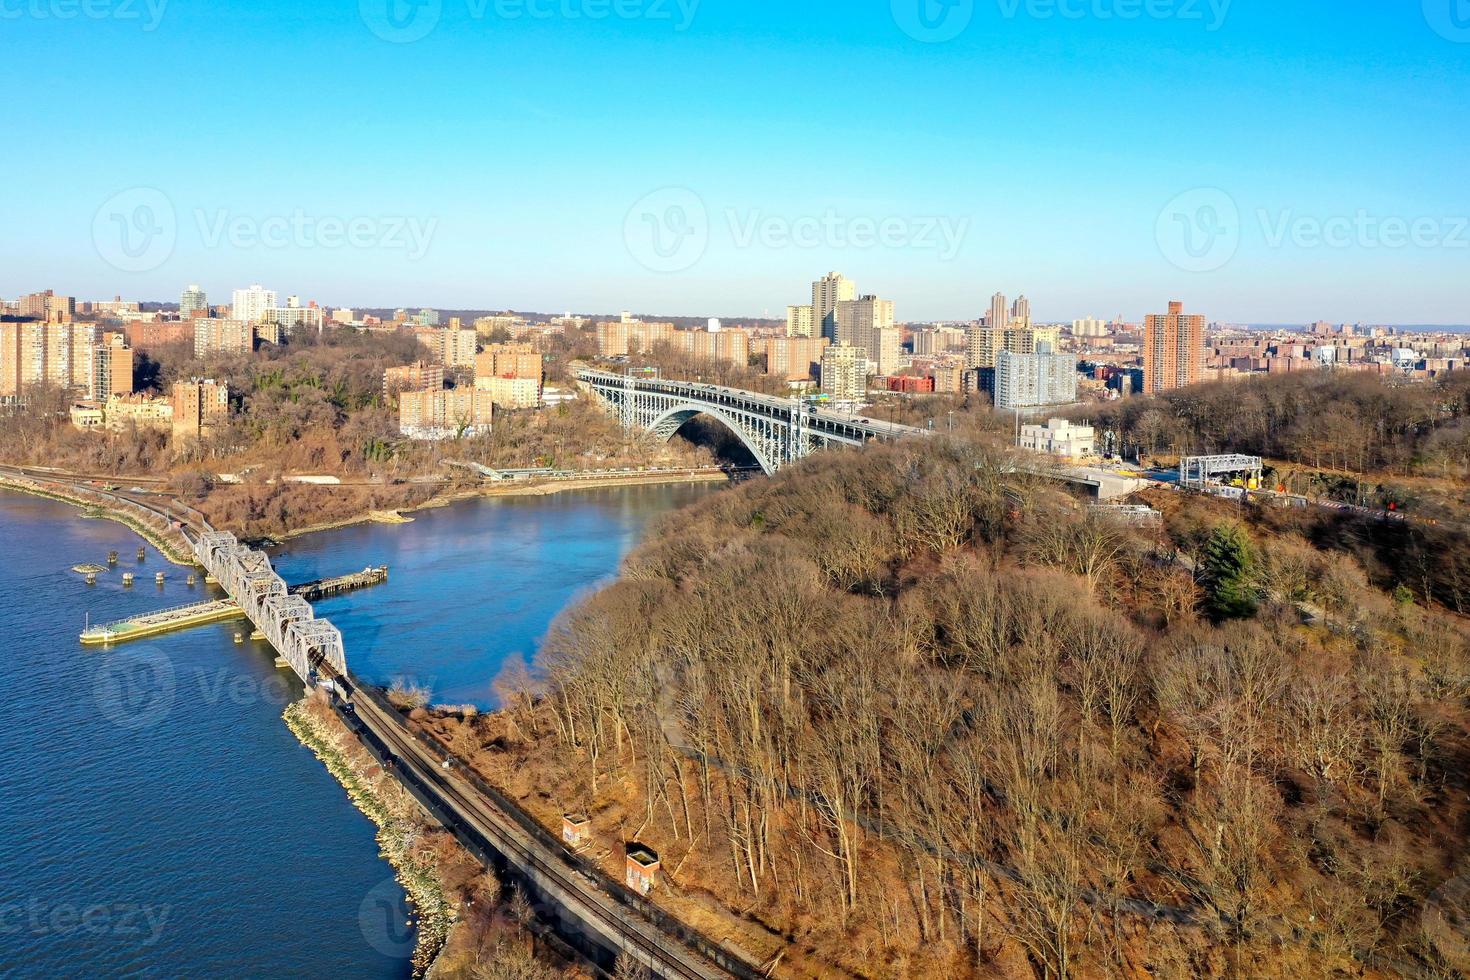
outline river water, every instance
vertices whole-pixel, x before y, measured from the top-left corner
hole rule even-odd
[[[138,563],[139,540],[118,523],[85,519],[66,505],[0,492],[0,642],[6,679],[0,705],[0,976],[405,976],[412,940],[396,919],[403,895],[377,852],[372,824],[352,807],[339,785],[285,727],[280,712],[302,692],[263,644],[233,642],[240,624],[218,624],[107,650],[83,649],[76,638],[85,625],[200,600],[208,594],[152,550]],[[417,515],[411,525],[350,527],[292,541],[273,556],[285,579],[295,582],[388,563],[388,584],[316,605],[342,630],[352,668],[365,680],[387,684],[400,676],[430,687],[436,702],[494,705],[491,683],[508,656],[531,656],[553,617],[575,597],[610,577],[651,518],[710,493],[708,486],[664,486],[471,501]],[[109,550],[120,552],[120,564],[88,588],[71,565],[104,562]],[[120,583],[127,569],[137,576],[131,590]]]

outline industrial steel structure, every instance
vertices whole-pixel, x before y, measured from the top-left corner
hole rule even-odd
[[[1258,486],[1262,478],[1264,465],[1263,458],[1236,454],[1225,455],[1186,457],[1180,461],[1179,480],[1181,486],[1193,489],[1202,489],[1212,484],[1219,483],[1221,477],[1239,475],[1251,480]]]
[[[333,676],[345,676],[347,672],[343,640],[339,631],[327,620],[317,619],[309,602],[301,596],[292,594],[284,581],[272,568],[268,556],[241,543],[229,532],[205,530],[194,541],[195,558],[233,599],[305,683],[314,684],[326,664]]]
[[[817,409],[805,402],[712,385],[584,370],[577,376],[582,385],[620,417],[625,428],[644,428],[666,441],[695,416],[706,415],[718,420],[738,436],[767,474],[829,445],[861,446],[871,441],[927,434],[926,430],[890,423],[876,422]]]

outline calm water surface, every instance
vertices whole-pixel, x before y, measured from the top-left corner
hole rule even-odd
[[[207,596],[150,548],[143,563],[134,559],[140,541],[115,522],[83,520],[72,507],[0,492],[0,643],[7,688],[0,702],[0,976],[404,976],[409,942],[400,925],[383,917],[403,899],[387,865],[377,857],[373,826],[350,805],[340,787],[283,726],[280,712],[302,692],[264,645],[233,642],[236,624],[210,626],[104,651],[83,649],[76,639],[86,620],[109,621]],[[437,702],[493,704],[490,683],[508,655],[532,654],[550,622],[570,600],[611,576],[650,518],[711,492],[705,487],[678,486],[594,491],[550,497],[475,501],[417,515],[413,525],[343,529],[292,542],[273,557],[289,582],[388,563],[389,584],[317,605],[344,633],[350,662],[362,678],[386,683],[401,675],[429,685]],[[70,566],[103,560],[114,549],[122,562],[88,588]],[[120,585],[124,569],[137,573],[133,589]],[[152,580],[159,569],[169,576],[161,589]]]

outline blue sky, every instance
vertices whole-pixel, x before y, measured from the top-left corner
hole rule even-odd
[[[0,158],[5,233],[0,242],[0,296],[49,287],[80,295],[175,299],[186,283],[201,282],[217,302],[251,281],[332,304],[757,315],[809,299],[809,281],[834,268],[897,304],[901,320],[976,317],[996,290],[1029,295],[1037,317],[1141,316],[1176,298],[1218,320],[1470,323],[1470,107],[1470,4],[1465,0],[1296,0],[943,0],[788,0],[411,0],[260,0],[0,0],[0,127],[14,141]]]

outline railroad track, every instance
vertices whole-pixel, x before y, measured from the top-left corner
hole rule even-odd
[[[559,905],[617,937],[634,957],[663,977],[722,980],[732,975],[661,932],[658,928],[622,906],[551,853],[462,780],[454,770],[444,770],[440,761],[408,732],[399,718],[392,717],[370,695],[353,698],[355,713],[362,726],[372,733],[424,791],[436,798],[454,818],[514,864],[534,873]]]

